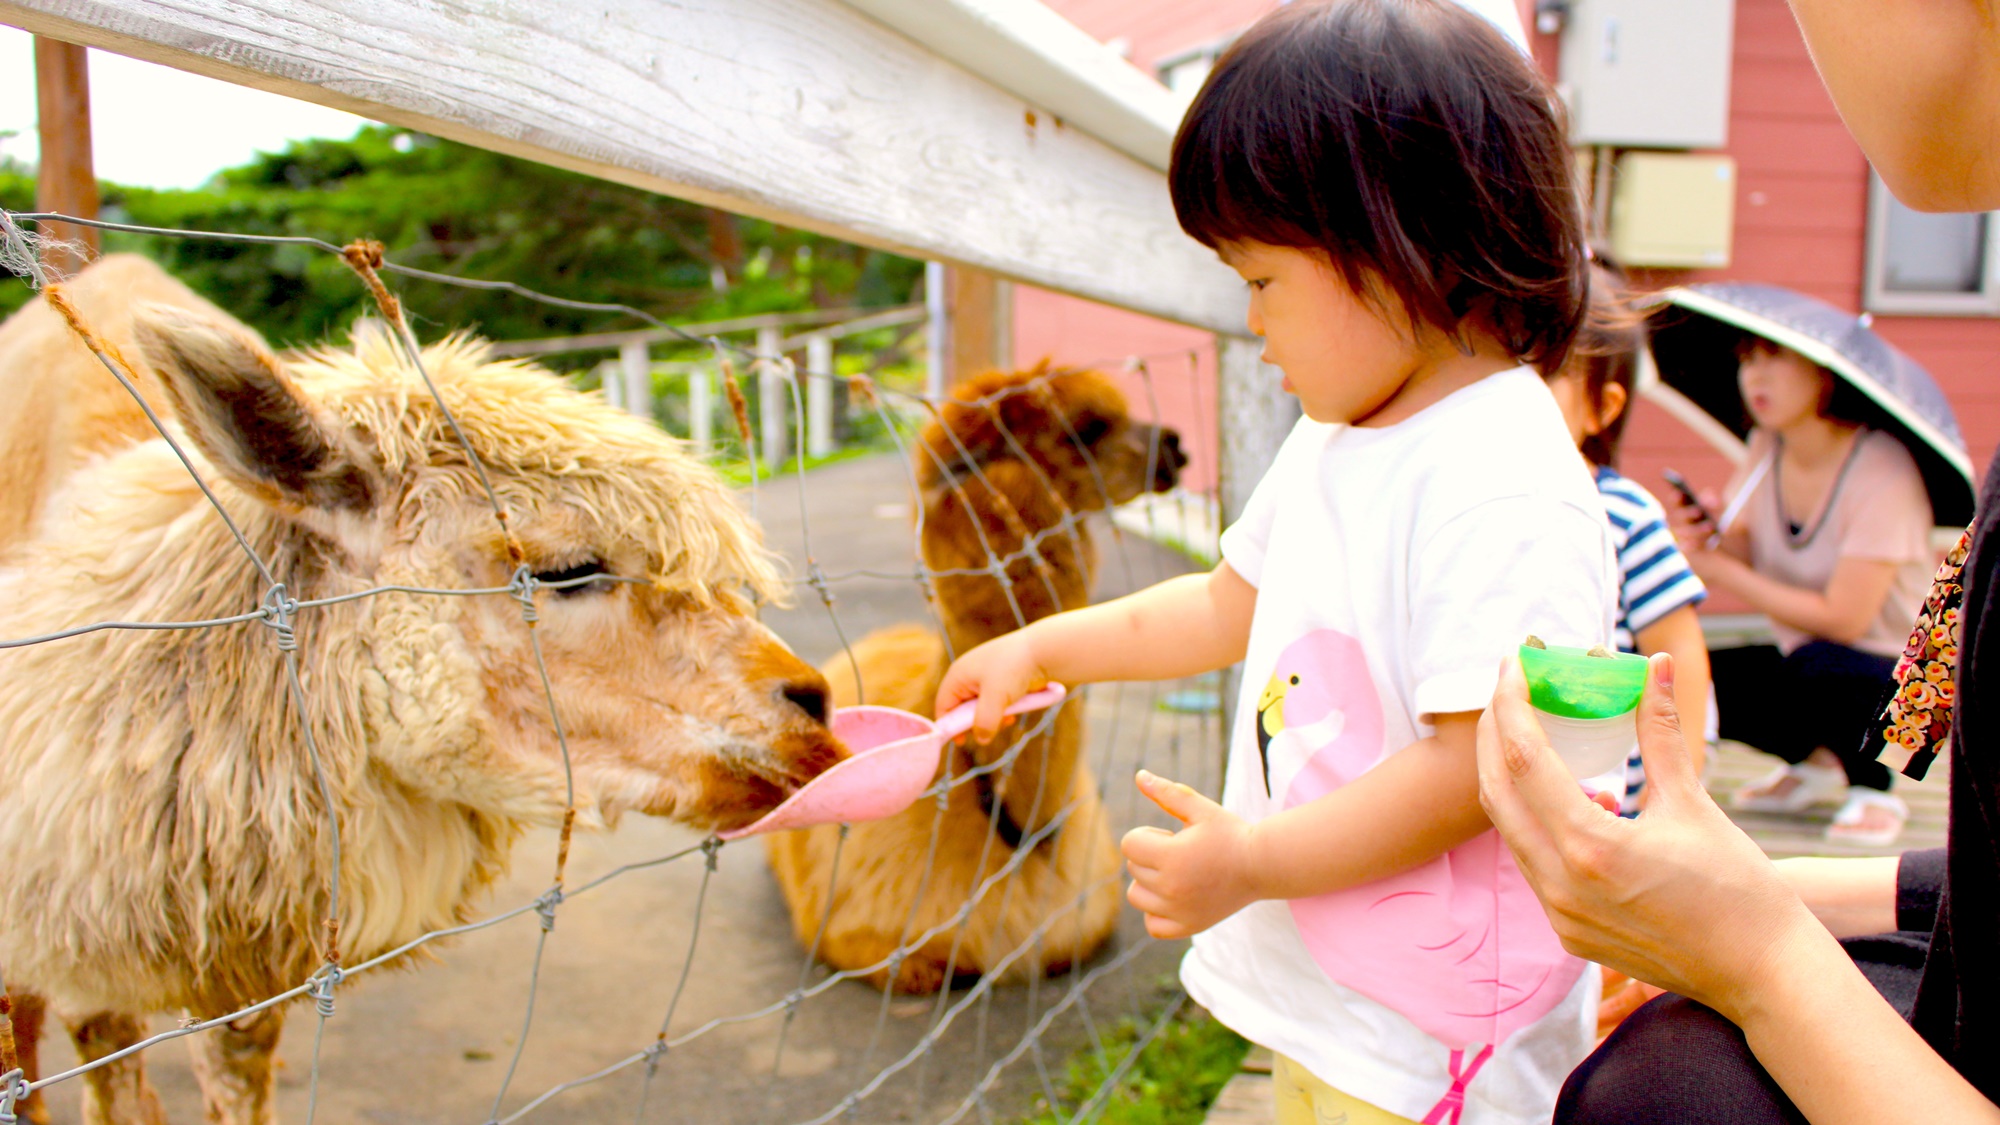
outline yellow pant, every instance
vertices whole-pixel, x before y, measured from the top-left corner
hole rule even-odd
[[[1325,1084],[1304,1068],[1281,1055],[1274,1057],[1273,1074],[1277,1125],[1416,1125],[1415,1122],[1354,1098]]]

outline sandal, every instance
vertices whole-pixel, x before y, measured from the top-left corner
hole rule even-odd
[[[1845,771],[1839,767],[1803,765],[1780,765],[1762,778],[1739,787],[1732,796],[1732,804],[1741,811],[1767,813],[1798,813],[1817,805],[1839,803],[1850,794]]]
[[[1874,848],[1888,847],[1896,842],[1910,817],[1909,808],[1903,800],[1886,791],[1855,787],[1849,789],[1847,799],[1824,832],[1827,842]],[[1870,809],[1881,810],[1889,814],[1891,822],[1888,826],[1863,827]]]

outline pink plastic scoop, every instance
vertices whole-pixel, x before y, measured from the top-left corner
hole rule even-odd
[[[977,701],[960,705],[935,722],[915,714],[890,707],[865,705],[837,709],[830,724],[833,734],[848,746],[852,755],[818,776],[756,822],[718,834],[724,840],[830,823],[856,823],[888,817],[910,806],[937,776],[941,746],[971,729]],[[1058,683],[1018,699],[1005,713],[1010,715],[1050,707],[1065,698],[1065,688]]]

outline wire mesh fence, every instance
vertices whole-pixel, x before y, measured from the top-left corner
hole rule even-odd
[[[537,570],[517,533],[516,490],[492,473],[438,387],[398,294],[385,280],[503,290],[521,298],[669,327],[640,309],[565,300],[510,284],[401,268],[371,244],[93,224],[164,237],[284,242],[342,256],[374,297],[396,356],[434,402],[488,508],[508,581],[459,589],[368,579],[335,595],[301,597],[300,558],[266,557],[206,478],[215,472],[142,392],[130,362],[40,269],[35,225],[52,216],[0,212],[0,261],[32,282],[141,408],[224,525],[260,597],[197,620],[94,619],[0,642],[0,649],[62,644],[95,632],[171,635],[267,627],[295,745],[310,766],[324,855],[318,966],[256,1001],[143,1026],[70,1062],[53,1043],[39,1075],[25,1074],[15,1042],[0,1033],[0,1124],[28,1113],[28,1096],[85,1086],[169,1040],[245,1034],[263,1013],[309,1000],[312,1028],[285,1047],[276,1101],[287,1116],[502,1122],[529,1120],[1003,1120],[1034,1104],[1058,1121],[1093,1119],[1136,1054],[1182,1003],[1169,975],[1178,948],[1148,939],[1120,898],[1121,869],[1109,843],[1131,825],[1163,822],[1129,782],[1138,767],[1216,789],[1224,737],[1214,682],[1099,686],[1029,718],[992,746],[951,750],[932,789],[893,824],[829,827],[770,846],[755,839],[729,843],[662,820],[629,822],[613,834],[575,834],[580,799],[565,716],[538,624],[551,599],[606,583],[646,584],[632,575]],[[748,456],[748,505],[792,570],[793,604],[760,606],[763,621],[827,674],[835,701],[925,705],[944,657],[1059,608],[1128,591],[1198,565],[1104,518],[1120,502],[1155,496],[1133,519],[1199,525],[1183,490],[1168,491],[1182,459],[1170,431],[1150,425],[1163,384],[1198,403],[1199,366],[1187,355],[1116,359],[1114,378],[1045,369],[981,383],[950,401],[930,400],[860,372],[811,369],[720,337],[692,337],[721,368],[743,448],[760,436],[736,377],[753,374],[791,398],[792,458],[775,477]],[[557,826],[527,833],[474,920],[368,946],[342,852],[371,827],[367,811],[344,807],[318,742],[330,733],[298,631],[318,613],[389,598],[512,600],[542,710],[542,736],[561,760],[564,811]],[[806,398],[814,381],[836,379],[889,442],[888,454],[807,472]],[[395,988],[356,986],[449,940],[453,950]],[[1,815],[65,796],[18,789],[0,796]],[[1079,1048],[1097,1062],[1082,1086],[1064,1063]],[[91,904],[47,901],[46,911],[91,910]],[[155,1075],[192,1085],[167,1063]]]

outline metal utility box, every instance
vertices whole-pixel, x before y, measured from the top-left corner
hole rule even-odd
[[[1737,178],[1734,160],[1730,156],[1627,151],[1617,158],[1611,198],[1609,240],[1613,256],[1625,266],[1713,268],[1729,265]]]
[[[1572,140],[1577,144],[1661,148],[1718,148],[1726,145],[1735,0],[1570,0],[1564,18],[1560,57],[1560,82],[1567,95],[1572,116]]]

